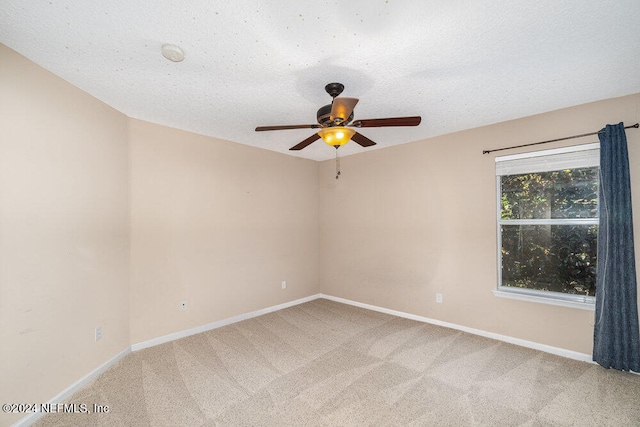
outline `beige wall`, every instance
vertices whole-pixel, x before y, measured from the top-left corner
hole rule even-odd
[[[593,312],[493,297],[492,290],[496,288],[496,192],[494,160],[496,154],[483,155],[482,150],[545,140],[597,130],[609,123],[635,124],[640,118],[640,94],[575,107],[381,150],[371,151],[341,159],[342,175],[338,182],[334,178],[334,161],[322,162],[320,168],[321,289],[323,293],[518,338],[590,354],[592,349]],[[640,213],[640,130],[628,130],[634,210]],[[597,136],[548,145],[543,148],[597,141]],[[435,303],[435,293],[443,293],[443,304]],[[363,130],[363,134],[375,139],[375,130]],[[640,215],[635,215],[635,229],[640,231]],[[426,117],[422,126],[430,126]],[[499,154],[525,151],[521,149]]]
[[[0,44],[0,403],[40,403],[46,401],[129,346],[128,312],[129,242],[129,202],[127,120],[125,116],[34,64]],[[16,421],[22,416],[1,414],[0,425]],[[103,340],[94,342],[94,327],[101,325],[103,330]]]
[[[318,163],[286,156],[127,118],[0,44],[0,402],[45,402],[133,344],[318,293]],[[0,425],[8,425],[23,417],[1,414]],[[103,339],[94,342],[94,327],[102,325]],[[182,300],[189,304],[184,312],[178,309]],[[281,280],[287,280],[287,289],[281,290]]]
[[[130,126],[131,158],[131,252],[132,274],[131,307],[131,340],[136,343],[318,293],[318,163],[143,122],[132,119]],[[181,301],[187,301],[187,310],[179,311]],[[282,280],[287,280],[287,289],[281,290]]]

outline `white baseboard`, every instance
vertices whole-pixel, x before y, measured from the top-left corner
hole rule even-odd
[[[322,294],[318,294],[299,299],[274,306],[259,310],[239,315],[186,330],[173,333],[131,345],[131,350],[136,351],[172,341],[189,336],[207,331],[248,319],[262,315],[307,302],[320,298]]]
[[[122,351],[80,379],[46,402],[48,404],[62,403],[63,402],[84,386],[95,379],[112,366],[132,352],[129,346]],[[43,416],[46,414],[42,413],[32,413],[13,425],[13,427],[23,427],[30,426]]]
[[[379,312],[445,327],[509,343],[584,362],[594,363],[591,355],[570,350],[521,339],[447,322],[363,303],[320,293],[293,301],[236,316],[186,330],[166,335],[132,345],[131,350],[136,351],[224,326],[248,319],[321,298]]]
[[[363,308],[405,318],[458,330],[469,333],[501,341],[516,345],[541,351],[575,360],[593,363],[591,355],[521,339],[459,325],[425,317],[362,303],[330,295],[320,294],[320,297],[330,300]]]

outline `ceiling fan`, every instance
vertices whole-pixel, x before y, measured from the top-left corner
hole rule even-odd
[[[333,98],[332,103],[321,107],[317,112],[317,124],[266,126],[256,127],[255,131],[265,131],[295,129],[320,129],[319,131],[291,148],[294,151],[301,150],[321,138],[329,145],[338,148],[352,140],[365,148],[377,144],[352,128],[411,126],[418,126],[422,120],[420,116],[369,119],[352,121],[354,116],[353,110],[359,100],[358,98],[338,97],[344,91],[344,85],[340,83],[330,83],[325,86],[325,91]]]

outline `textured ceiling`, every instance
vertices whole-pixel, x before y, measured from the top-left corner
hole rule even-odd
[[[375,148],[364,148],[352,142],[340,149],[343,155],[404,143],[592,101],[640,92],[640,0],[508,0],[496,1],[444,0],[309,1],[305,0],[229,1],[110,0],[106,1],[0,0],[0,42],[130,117],[310,159],[321,160],[333,158],[335,150],[319,140],[299,153],[287,150],[313,133],[311,129],[255,133],[255,126],[315,123],[316,109],[331,102],[323,87],[333,80],[345,84],[344,96],[361,98],[355,110],[355,119],[419,115],[424,118],[417,128],[364,128],[361,133],[379,143]],[[172,63],[160,55],[163,44],[178,44],[185,52],[184,62]]]

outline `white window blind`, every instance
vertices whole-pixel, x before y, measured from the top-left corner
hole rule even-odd
[[[551,171],[577,168],[594,167],[599,167],[599,143],[561,148],[506,156],[500,156],[495,158],[497,176]]]

